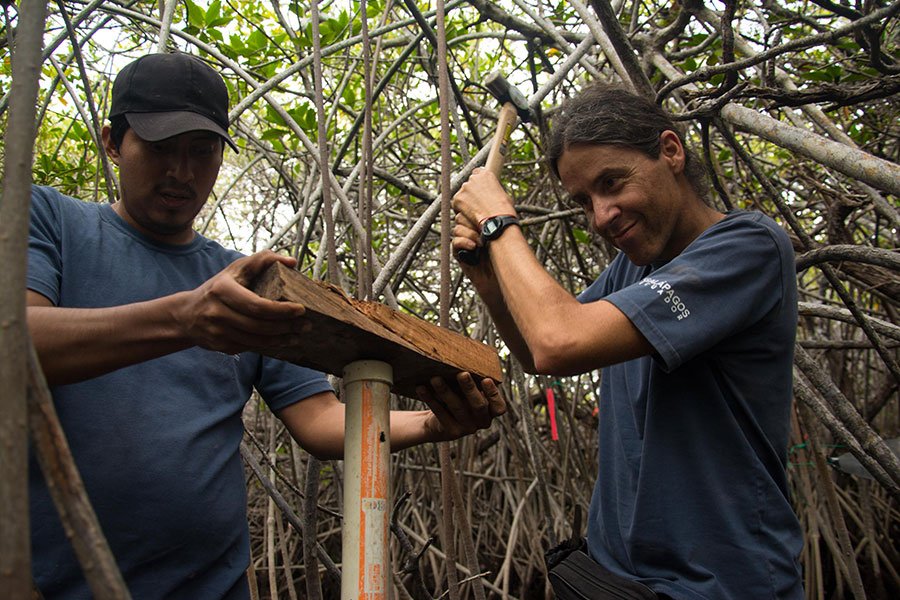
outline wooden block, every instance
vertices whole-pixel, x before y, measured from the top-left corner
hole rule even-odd
[[[457,333],[375,302],[360,301],[347,296],[342,289],[324,282],[312,280],[279,263],[275,263],[250,286],[259,296],[278,301],[291,301],[304,305],[312,328],[301,346],[288,349],[260,350],[261,353],[342,377],[344,367],[351,362],[367,359],[387,362],[394,369],[394,393],[416,398],[415,387],[428,381],[432,376],[441,376],[452,383],[459,371],[469,371],[476,380],[491,378],[498,382],[502,381],[502,373],[498,356],[495,349]]]

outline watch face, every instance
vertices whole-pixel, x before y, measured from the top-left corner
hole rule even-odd
[[[483,227],[483,235],[487,236],[491,235],[497,231],[500,225],[499,219],[495,217],[491,218],[484,222]]]
[[[507,226],[518,223],[517,217],[510,215],[501,215],[489,218],[483,222],[481,233],[484,241],[490,241],[500,236],[503,231]]]

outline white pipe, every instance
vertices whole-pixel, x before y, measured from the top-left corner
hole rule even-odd
[[[344,456],[344,491],[342,545],[342,573],[341,600],[385,600],[390,597],[389,523],[390,509],[390,409],[389,404],[393,373],[390,365],[382,361],[363,360],[348,364],[344,369],[343,378],[346,401]]]

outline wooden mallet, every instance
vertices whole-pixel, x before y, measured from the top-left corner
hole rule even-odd
[[[507,155],[509,139],[519,120],[526,123],[531,120],[532,114],[526,99],[517,88],[511,85],[497,70],[488,75],[484,82],[484,86],[501,104],[496,130],[491,143],[491,147],[484,167],[499,177],[499,175]],[[473,250],[459,250],[456,255],[457,259],[467,264],[473,265],[478,264],[480,257],[480,246]]]

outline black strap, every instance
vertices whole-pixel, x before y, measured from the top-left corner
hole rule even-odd
[[[597,563],[581,550],[569,551],[565,558],[558,562],[551,569],[548,576],[557,600],[657,600],[657,595],[648,587],[640,583],[626,579],[612,573]]]

